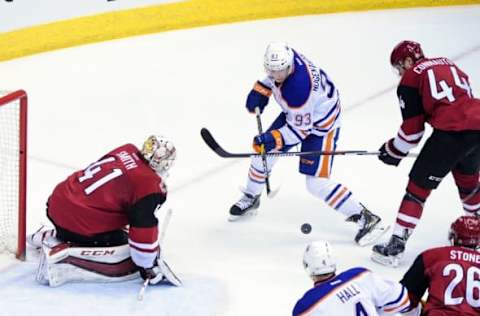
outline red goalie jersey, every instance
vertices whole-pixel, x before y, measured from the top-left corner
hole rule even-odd
[[[161,178],[148,164],[141,154],[138,148],[131,144],[127,144],[113,150],[85,169],[72,174],[64,181],[57,185],[48,201],[48,216],[56,226],[79,235],[90,237],[99,234],[120,230],[129,225],[129,241],[134,261],[139,266],[150,267],[155,256],[158,251],[158,221],[153,212],[166,200],[166,190]]]

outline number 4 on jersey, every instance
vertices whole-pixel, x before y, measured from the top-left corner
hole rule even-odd
[[[88,195],[109,181],[115,179],[123,174],[121,169],[115,168],[108,174],[97,180],[84,189],[86,195]],[[84,170],[84,175],[78,178],[79,182],[81,183],[88,179],[92,179],[97,173],[101,171],[101,165],[111,162],[115,161],[115,157],[111,157],[98,161],[92,164]]]
[[[355,306],[355,316],[369,316],[362,304],[359,301]]]
[[[453,88],[449,86],[445,80],[440,80],[438,83],[441,89],[437,91],[437,81],[433,69],[429,69],[427,72],[429,80],[430,89],[432,97],[436,99],[436,100],[440,100],[444,98],[447,98],[449,102],[453,103],[455,100],[453,93]],[[471,89],[465,77],[460,78],[457,71],[455,67],[451,66],[450,69],[456,86],[466,91],[469,97],[472,97]]]

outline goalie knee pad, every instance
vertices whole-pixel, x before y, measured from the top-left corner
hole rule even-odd
[[[113,282],[129,280],[139,277],[138,268],[131,259],[129,246],[125,245],[113,247],[75,247],[68,243],[62,243],[52,246],[44,243],[36,278],[39,283],[46,284],[55,287],[68,282]]]

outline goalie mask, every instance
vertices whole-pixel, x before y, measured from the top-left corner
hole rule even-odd
[[[336,270],[336,261],[333,256],[332,251],[331,245],[326,241],[316,241],[307,245],[303,258],[303,264],[304,268],[309,276],[313,276],[334,273]]]
[[[268,45],[264,57],[264,67],[266,72],[269,77],[277,82],[281,83],[292,73],[293,69],[293,64],[294,54],[291,48],[287,44],[280,42],[273,42]]]
[[[166,176],[168,175],[167,171],[172,167],[176,158],[176,151],[175,147],[172,142],[161,136],[151,135],[144,143],[141,152],[143,156],[148,162],[150,167],[158,174],[162,176]]]
[[[456,221],[452,223],[449,234],[449,238],[452,244],[459,246],[463,246],[476,249],[480,247],[480,218],[473,216],[460,216]]]

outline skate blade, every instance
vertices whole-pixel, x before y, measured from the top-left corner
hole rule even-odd
[[[242,215],[231,215],[230,213],[228,220],[229,222],[233,222],[246,220],[257,215],[257,209],[253,209],[246,212]]]
[[[371,257],[372,261],[373,261],[380,264],[391,267],[396,268],[400,265],[401,259],[404,255],[400,254],[396,256],[385,256],[374,251],[373,250]]]
[[[380,221],[371,232],[362,237],[357,243],[362,247],[371,244],[377,240],[390,230],[390,225],[384,226],[383,225],[381,221]]]

